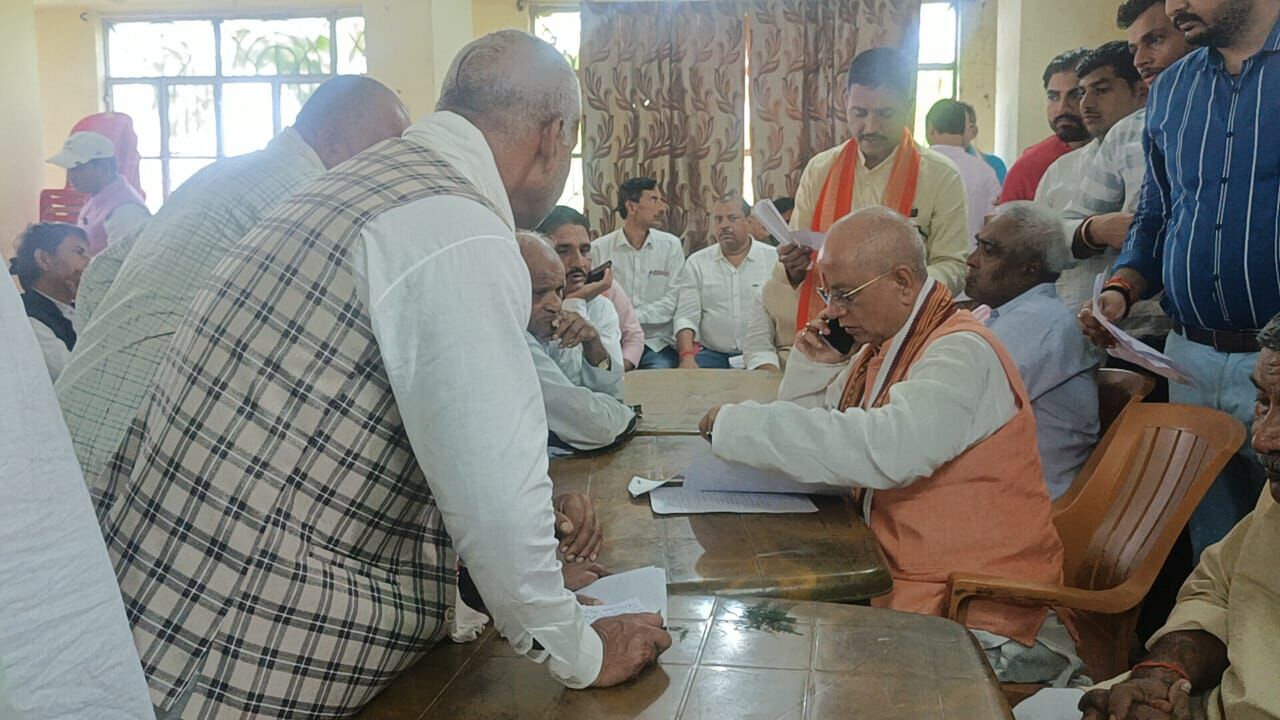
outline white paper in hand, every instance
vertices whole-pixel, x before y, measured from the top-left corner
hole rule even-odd
[[[820,250],[825,240],[825,234],[806,230],[793,231],[771,200],[766,198],[758,202],[753,208],[751,213],[779,243],[794,243],[815,250]]]
[[[625,612],[650,612],[659,613],[666,620],[667,614],[666,571],[662,568],[651,566],[602,577],[576,593],[599,600],[604,606],[614,606],[623,605],[640,608],[611,613],[616,615]],[[630,605],[633,600],[637,605]]]
[[[1093,315],[1099,322],[1116,340],[1116,345],[1106,351],[1109,355],[1143,367],[1172,381],[1187,385],[1195,385],[1187,371],[1167,356],[1133,337],[1104,317],[1099,309],[1099,297],[1106,280],[1106,274],[1099,274],[1095,279],[1092,307]]]

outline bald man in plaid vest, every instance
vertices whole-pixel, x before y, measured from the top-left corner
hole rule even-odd
[[[340,717],[352,714],[449,631],[455,602],[455,552],[466,563],[497,627],[519,653],[541,663],[569,687],[604,686],[630,679],[671,643],[656,614],[628,615],[587,624],[558,561],[546,454],[547,430],[534,367],[523,338],[531,303],[530,281],[512,231],[537,224],[561,194],[577,129],[580,93],[572,70],[551,46],[522,33],[506,30],[468,44],[453,62],[435,114],[336,168],[272,210],[217,269],[195,299],[157,373],[150,396],[92,491],[158,717],[196,718],[259,716]],[[577,512],[578,524],[594,524],[589,512]]]

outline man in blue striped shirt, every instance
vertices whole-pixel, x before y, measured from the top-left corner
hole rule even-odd
[[[1139,206],[1114,272],[1099,301],[1104,316],[1121,319],[1135,301],[1165,291],[1164,307],[1176,324],[1165,351],[1192,372],[1197,386],[1171,386],[1171,401],[1216,407],[1250,423],[1255,392],[1249,378],[1257,357],[1257,331],[1280,307],[1280,123],[1280,0],[1166,0],[1165,11],[1190,44],[1202,46],[1161,74],[1151,91],[1143,140],[1147,153],[1147,170]],[[1197,553],[1217,540],[1254,507],[1265,478],[1256,457],[1246,447],[1219,478],[1191,519],[1191,535]],[[1096,342],[1111,342],[1086,310],[1080,318]]]

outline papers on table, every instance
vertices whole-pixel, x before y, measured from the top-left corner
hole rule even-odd
[[[695,514],[718,513],[753,514],[780,514],[817,512],[817,508],[809,498],[803,495],[793,495],[777,493],[713,492],[694,491],[682,487],[662,487],[650,492],[651,508],[657,514]]]
[[[820,250],[825,240],[825,233],[803,230],[793,231],[770,199],[763,199],[754,206],[751,213],[779,243],[794,243],[815,250]]]
[[[1116,340],[1116,345],[1106,351],[1112,356],[1138,365],[1173,381],[1188,385],[1194,384],[1188,373],[1167,356],[1133,337],[1103,317],[1098,304],[1099,296],[1107,279],[1105,274],[1099,274],[1095,279],[1092,303],[1093,315]]]
[[[603,577],[576,593],[601,601],[601,606],[583,606],[589,622],[615,615],[638,612],[651,612],[660,614],[665,620],[667,616],[666,572],[662,568],[650,566]]]
[[[671,480],[651,480],[638,476],[634,476],[628,485],[628,491],[633,498],[636,498],[668,483]]]
[[[692,491],[719,491],[749,493],[822,494],[845,494],[848,489],[821,484],[807,483],[782,473],[758,469],[744,464],[725,461],[715,456],[709,444],[699,450],[684,473],[684,489]]]

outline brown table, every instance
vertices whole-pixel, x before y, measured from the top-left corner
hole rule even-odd
[[[475,643],[459,646],[445,641],[412,666],[367,706],[361,717],[370,720],[447,720],[544,719],[578,720],[647,719],[821,720],[852,717],[880,720],[993,720],[1013,717],[975,642],[961,626],[941,618],[845,605],[775,601],[795,619],[794,633],[749,629],[741,619],[745,608],[757,600],[738,601],[703,597],[671,597],[668,622],[673,631],[673,646],[635,681],[617,688],[568,691],[551,678],[546,667],[515,656],[509,644],[491,629]]]
[[[655,516],[646,496],[633,500],[625,488],[633,475],[665,479],[683,470],[704,439],[689,436],[635,437],[619,451],[596,456],[554,459],[549,470],[557,493],[576,489],[591,495],[606,535],[598,560],[616,572],[655,564],[666,569],[670,593],[781,597],[797,600],[846,601],[864,600],[888,592],[893,585],[877,541],[855,511],[852,501],[843,497],[814,497],[818,513],[782,515],[740,515],[724,514]]]
[[[768,402],[775,400],[782,376],[779,372],[759,371],[700,369],[694,370],[669,369],[665,370],[640,370],[627,373],[625,379],[625,396],[627,404],[643,406],[643,417],[638,433],[651,435],[696,434],[698,422],[712,406],[749,400]]]

